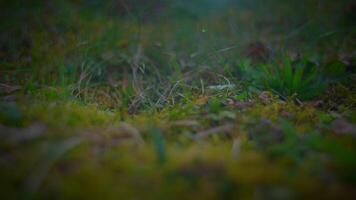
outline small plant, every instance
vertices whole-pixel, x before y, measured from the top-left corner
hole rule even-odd
[[[323,79],[320,72],[315,64],[305,59],[294,63],[288,58],[285,57],[279,62],[271,64],[266,64],[259,67],[259,72],[255,72],[253,79],[253,81],[258,85],[256,86],[271,90],[279,95],[286,97],[294,96],[302,100],[309,100],[319,95],[323,92],[326,87],[326,83]]]

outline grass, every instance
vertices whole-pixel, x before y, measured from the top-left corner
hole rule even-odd
[[[262,74],[260,78],[264,83],[260,85],[263,85],[268,89],[275,91],[280,94],[286,97],[295,96],[303,100],[307,100],[311,98],[321,94],[326,87],[326,85],[323,81],[319,71],[317,67],[307,65],[316,65],[307,61],[298,62],[294,65],[291,61],[284,57],[281,65],[275,64],[272,67],[267,65],[262,66]]]
[[[351,198],[356,195],[353,189],[356,183],[355,104],[354,38],[353,3],[347,0],[337,1],[285,1],[267,0],[263,2],[241,0],[236,2],[203,0],[191,2],[161,1],[55,1],[51,2],[15,0],[11,2],[1,2],[1,19],[0,30],[0,199],[80,199],[84,198],[113,199],[248,199]]]

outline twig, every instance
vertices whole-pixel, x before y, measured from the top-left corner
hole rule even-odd
[[[232,124],[228,124],[224,125],[221,126],[217,127],[216,127],[200,132],[195,135],[194,139],[198,140],[206,137],[213,134],[221,133],[225,133],[231,131],[234,127],[234,125]]]

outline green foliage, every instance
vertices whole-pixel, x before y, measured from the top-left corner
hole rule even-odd
[[[327,85],[323,79],[317,66],[305,59],[296,63],[294,63],[289,59],[284,56],[280,62],[276,62],[272,64],[265,64],[260,66],[260,72],[255,74],[254,80],[257,85],[266,89],[269,89],[285,97],[289,97],[294,96],[302,100],[309,100],[321,94],[325,90]]]

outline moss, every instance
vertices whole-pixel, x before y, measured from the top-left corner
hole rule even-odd
[[[120,119],[119,114],[108,111],[104,111],[99,109],[95,106],[91,105],[82,105],[81,103],[74,101],[64,102],[60,101],[46,102],[38,102],[30,106],[26,105],[21,105],[21,110],[23,110],[25,122],[30,123],[36,121],[40,121],[51,127],[88,127],[101,126],[112,123]]]
[[[273,122],[277,122],[280,118],[288,120],[292,122],[296,125],[297,131],[301,133],[305,133],[314,129],[316,124],[318,124],[320,120],[318,116],[317,110],[313,107],[307,105],[301,106],[296,105],[294,102],[283,102],[276,100],[266,105],[261,104],[257,104],[246,111],[245,115],[246,115],[244,120],[265,119],[271,120]]]

